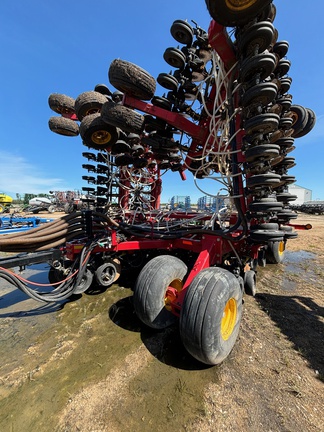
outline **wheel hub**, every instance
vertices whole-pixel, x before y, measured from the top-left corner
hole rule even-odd
[[[250,7],[254,4],[255,4],[257,0],[226,0],[226,6],[230,9],[234,11],[242,11]]]
[[[230,298],[226,304],[223,312],[223,316],[221,324],[221,335],[223,339],[224,340],[228,340],[232,333],[234,329],[236,321],[237,312],[237,308],[236,301],[234,298]]]
[[[100,145],[110,142],[111,138],[111,134],[110,133],[106,131],[101,130],[92,134],[92,141]]]
[[[285,249],[285,245],[284,241],[281,241],[279,244],[278,250],[280,255],[282,255],[284,253]]]
[[[172,304],[178,297],[178,295],[182,289],[183,285],[182,280],[178,279],[174,279],[170,284],[165,294],[165,298],[164,300],[165,304],[165,308],[169,311],[172,311]]]

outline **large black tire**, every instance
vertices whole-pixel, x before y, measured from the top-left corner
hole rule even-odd
[[[141,133],[144,127],[144,116],[133,110],[122,105],[116,104],[113,102],[107,102],[102,106],[101,116],[103,121],[109,124],[119,128],[126,132],[133,133]]]
[[[300,132],[296,133],[294,131],[293,137],[295,138],[299,138],[304,136],[310,132],[314,127],[316,122],[316,116],[314,112],[314,111],[309,108],[306,108],[307,114],[308,114],[307,121],[306,125],[305,126]]]
[[[80,121],[86,116],[92,114],[100,112],[103,105],[107,100],[106,96],[98,92],[94,91],[89,91],[81,94],[76,98],[75,105],[75,111],[77,116]]]
[[[273,242],[269,242],[266,251],[266,259],[267,263],[276,264],[282,263],[284,259],[285,253],[285,242],[283,241],[275,241]]]
[[[187,272],[187,266],[181,260],[176,257],[167,255],[160,255],[149,261],[143,268],[138,276],[134,290],[134,307],[137,315],[142,322],[152,328],[159,329],[163,329],[175,323],[177,318],[170,310],[166,294],[167,288],[171,286],[179,291],[182,287],[182,281]]]
[[[80,125],[80,134],[84,144],[89,147],[97,150],[101,150],[105,149],[110,150],[112,145],[117,141],[119,136],[119,132],[116,127],[110,125],[103,121],[99,112],[94,114],[91,114],[84,117]]]
[[[213,19],[217,22],[222,25],[231,27],[243,25],[250,21],[258,15],[270,4],[272,0],[246,0],[242,2],[242,0],[206,0],[206,4],[209,12]]]
[[[291,105],[290,110],[290,115],[291,115],[293,119],[292,128],[294,129],[294,133],[291,136],[295,138],[297,134],[298,134],[304,130],[307,124],[308,120],[308,111],[303,106],[299,105]]]
[[[54,116],[50,118],[48,123],[49,127],[50,130],[55,133],[65,136],[78,136],[79,134],[79,126],[75,121],[68,118]]]
[[[62,94],[54,93],[49,95],[48,101],[49,107],[55,112],[59,114],[74,114],[75,112],[75,100],[71,97]]]
[[[185,347],[191,355],[203,363],[211,365],[215,365],[220,363],[229,355],[233,348],[238,335],[242,314],[242,289],[238,280],[233,274],[222,268],[213,267],[202,270],[194,279],[188,289],[181,309],[180,318],[180,332],[182,341]]]
[[[154,95],[156,88],[156,84],[155,80],[147,71],[132,63],[119,59],[115,59],[110,66],[108,74],[110,83],[118,90],[135,98],[145,100],[150,100]]]

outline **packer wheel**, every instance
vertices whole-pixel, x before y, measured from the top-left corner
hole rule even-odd
[[[238,279],[231,273],[224,269],[216,267],[212,267],[203,270],[195,277],[188,289],[182,305],[180,317],[180,333],[184,346],[193,357],[205,364],[214,365],[221,363],[230,353],[233,348],[238,335],[242,314],[242,290]]]
[[[182,281],[187,272],[187,268],[183,261],[173,256],[165,255],[161,255],[152,259],[144,266],[137,279],[134,291],[134,307],[137,315],[142,322],[152,328],[159,329],[163,329],[169,326],[175,322],[178,318],[171,312],[172,290],[167,290],[170,287],[178,291],[182,290]]]

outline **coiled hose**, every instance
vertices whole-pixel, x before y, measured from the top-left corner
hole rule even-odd
[[[7,234],[0,236],[0,251],[7,252],[33,252],[51,249],[61,245],[77,237],[82,237],[86,236],[86,227],[84,217],[82,211],[73,213],[51,222],[45,223],[38,227],[22,233]],[[97,232],[103,229],[107,224],[107,220],[104,215],[93,211],[93,233]]]

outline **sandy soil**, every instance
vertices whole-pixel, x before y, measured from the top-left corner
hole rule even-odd
[[[28,303],[28,312],[22,312],[23,299],[0,311],[2,343],[0,374],[0,431],[6,431],[106,432],[137,431],[256,431],[323,431],[324,379],[324,216],[299,215],[298,223],[312,223],[313,229],[309,231],[300,231],[298,239],[289,241],[284,264],[267,266],[258,271],[258,295],[254,298],[245,296],[244,315],[239,338],[229,358],[219,367],[206,367],[193,360],[182,347],[177,328],[170,328],[162,332],[156,332],[146,328],[136,318],[132,305],[132,291],[116,284],[104,293],[83,296],[59,307],[42,310],[35,303]]]

